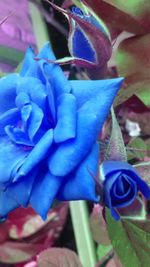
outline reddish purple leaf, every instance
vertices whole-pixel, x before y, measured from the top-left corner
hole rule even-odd
[[[39,255],[37,260],[38,262],[38,267],[82,267],[82,266],[76,254],[72,251],[68,249],[55,248],[51,248],[44,251]]]
[[[106,223],[103,217],[103,206],[102,208],[99,204],[95,205],[91,214],[90,218],[90,222],[93,238],[98,244],[108,245],[110,244],[110,240],[108,235]]]
[[[119,74],[124,76],[125,78],[126,76],[125,84],[126,82],[126,86],[140,82],[149,80],[150,82],[150,71],[149,73],[150,65],[150,61],[148,56],[150,53],[150,34],[145,35],[137,37],[132,37],[125,40],[121,43],[118,49],[117,58],[117,66]]]
[[[135,0],[134,2],[129,0],[130,1],[123,2],[125,1],[109,0],[83,0],[83,2],[90,6],[105,22],[107,22],[110,27],[110,28],[114,28],[118,30],[124,30],[138,34],[142,34],[150,31],[150,9],[149,0],[143,0],[142,6],[140,1]]]
[[[54,209],[49,212],[48,218],[45,222],[30,208],[26,209],[20,208],[16,210],[9,215],[9,219],[0,226],[0,261],[7,263],[17,263],[29,260],[43,250],[53,245],[55,241],[59,236],[63,228],[66,218],[68,211],[68,204],[66,203],[60,205]]]
[[[146,97],[148,90],[149,92],[150,82],[150,71],[149,73],[150,65],[149,55],[150,53],[150,34],[145,34],[147,35],[132,37],[125,40],[120,44],[118,49],[116,59],[117,57],[117,68],[118,74],[124,77],[125,77],[125,79],[122,90],[121,89],[115,101],[115,105],[121,104],[123,102],[130,98],[133,94],[138,96],[142,101],[146,100],[148,105],[150,99]]]
[[[11,263],[11,264],[25,261],[29,260],[29,259],[38,253],[43,249],[43,244],[35,244],[22,242],[14,242],[8,241],[0,245],[0,261],[3,262],[7,263]]]

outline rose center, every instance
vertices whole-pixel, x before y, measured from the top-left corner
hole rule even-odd
[[[127,178],[128,177],[126,177],[122,175],[120,175],[117,180],[114,187],[116,195],[119,195],[120,196],[128,193],[130,189],[130,183]]]

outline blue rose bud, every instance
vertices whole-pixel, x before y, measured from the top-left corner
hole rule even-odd
[[[95,188],[95,180],[90,176],[89,169],[95,176],[98,168],[98,159],[99,153],[96,141],[98,134],[102,127],[114,99],[122,83],[121,77],[117,79],[90,81],[68,81],[58,64],[48,64],[46,58],[55,61],[55,57],[48,44],[46,44],[37,57],[42,60],[36,61],[34,52],[30,47],[27,51],[20,74],[11,74],[0,79],[0,216],[4,217],[12,210],[20,206],[26,207],[30,205],[45,219],[48,211],[55,199],[62,200],[69,200],[88,199],[94,201],[98,199]]]
[[[72,15],[70,15],[70,32],[68,42],[69,50],[72,56],[87,61],[87,63],[86,67],[93,67],[95,66],[99,68],[105,65],[110,58],[112,49],[111,44],[110,36],[108,31],[104,23],[89,9],[87,7],[82,10],[78,7],[74,7],[72,10]]]
[[[81,3],[80,2],[80,7],[73,7],[71,11],[66,10],[61,8],[57,6],[53,3],[48,1],[53,7],[63,13],[67,18],[69,22],[69,27],[68,46],[70,53],[72,57],[64,59],[59,62],[63,64],[66,63],[72,63],[85,68],[90,71],[88,71],[89,76],[95,79],[106,76],[107,71],[107,63],[111,56],[112,51],[111,38],[108,30],[106,26],[102,20],[88,7]]]
[[[126,207],[133,203],[134,201],[137,197],[139,192],[141,192],[143,196],[147,199],[150,199],[150,189],[146,182],[142,180],[135,168],[126,162],[112,161],[106,161],[101,164],[100,169],[100,178],[102,182],[103,180],[104,192],[104,202],[106,206],[110,209],[112,217],[116,220],[120,219],[119,213],[117,212],[117,208],[121,208]]]

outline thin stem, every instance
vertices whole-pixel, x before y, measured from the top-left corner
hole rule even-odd
[[[30,2],[29,1],[30,16],[31,14],[32,23],[35,36],[38,49],[39,51],[48,40],[49,42],[49,37],[45,22],[44,21],[39,9],[34,3]]]
[[[70,207],[71,215],[74,231],[77,249],[79,257],[83,266],[84,267],[94,267],[97,261],[96,257],[95,246],[92,236],[89,223],[89,216],[86,202],[84,201],[71,201],[70,203]]]
[[[54,12],[51,12],[55,10],[50,8],[49,9],[48,11],[46,10],[45,9],[40,3],[36,2],[34,1],[36,0],[30,0],[30,2],[34,3],[37,7],[38,8],[40,9],[40,13],[42,14],[46,21],[46,22],[50,24],[54,27],[63,35],[67,38],[68,34],[68,31],[56,20],[54,16]]]
[[[99,267],[103,265],[104,265],[105,262],[108,262],[106,261],[113,257],[114,253],[113,249],[106,254],[108,255],[106,255],[96,263],[95,267]]]
[[[146,161],[148,162],[144,162],[132,165],[134,167],[139,167],[146,166],[150,166],[150,161]]]
[[[106,79],[108,75],[108,73],[107,75],[108,69],[107,64],[104,65],[99,67],[91,68],[86,68],[86,72],[88,76],[91,80],[104,79]]]

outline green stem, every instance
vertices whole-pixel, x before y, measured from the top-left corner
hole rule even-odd
[[[45,22],[44,21],[39,9],[38,8],[35,3],[29,2],[29,8],[32,21],[33,28],[35,36],[38,49],[39,51],[42,48],[45,43],[49,41],[49,37]]]
[[[71,215],[74,231],[77,249],[79,257],[83,266],[84,267],[94,267],[97,261],[96,257],[95,246],[92,236],[89,223],[89,215],[86,202],[84,201],[71,201],[70,203],[70,207]]]

